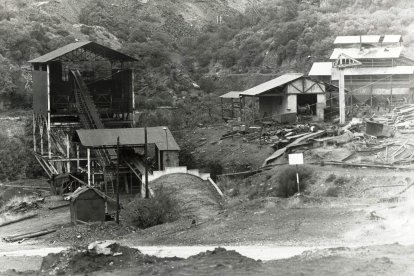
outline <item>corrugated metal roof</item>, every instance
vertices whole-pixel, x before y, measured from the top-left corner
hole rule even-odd
[[[144,128],[123,128],[119,129],[80,129],[76,131],[80,140],[82,145],[86,147],[115,147],[117,144],[117,137],[120,137],[120,146],[141,146],[145,144]],[[159,150],[167,150],[178,151],[180,149],[169,129],[164,130],[164,127],[148,127],[147,130],[148,144],[156,144]]]
[[[362,67],[348,68],[344,71],[346,75],[405,75],[414,74],[414,66],[397,66],[393,67]],[[332,72],[332,62],[315,62],[312,67],[310,73],[309,71],[309,76],[331,76]]]
[[[233,99],[238,99],[240,97],[240,93],[243,93],[239,91],[231,91],[227,93],[220,96],[218,97],[222,98]]]
[[[300,78],[304,75],[300,73],[288,73],[259,85],[244,91],[240,93],[240,95],[247,96],[255,96],[262,93],[266,92],[274,88],[282,86],[295,80]]]
[[[360,67],[359,69],[358,67],[352,68],[347,68],[345,71],[345,75],[405,75],[414,74],[414,66],[397,66],[395,67],[382,67],[364,68]]]
[[[332,66],[333,66],[332,62],[314,62],[310,71],[308,75],[311,76],[331,76]]]
[[[366,43],[379,43],[381,36],[379,35],[364,35],[362,36],[339,36],[335,38],[334,44],[349,44]]]
[[[85,41],[83,42],[77,42],[69,44],[55,50],[44,55],[29,61],[31,63],[46,63],[52,61],[69,53],[80,48],[84,48],[94,53],[110,60],[129,61],[136,61],[136,59],[134,58],[94,42]]]
[[[368,59],[391,58],[400,58],[403,48],[401,47],[394,47],[390,48],[384,47],[375,47],[373,48],[365,48],[361,50],[360,48],[335,48],[330,58],[332,60],[336,60],[341,53],[345,54],[355,59]]]
[[[404,41],[402,40],[402,36],[400,35],[385,35],[382,43],[396,43]]]

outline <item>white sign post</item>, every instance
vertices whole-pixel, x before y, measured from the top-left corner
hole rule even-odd
[[[303,153],[296,153],[292,154],[289,154],[288,159],[289,157],[289,165],[295,165],[296,169],[296,178],[297,182],[298,194],[300,194],[300,184],[298,170],[298,165],[303,165],[304,163],[303,157]]]

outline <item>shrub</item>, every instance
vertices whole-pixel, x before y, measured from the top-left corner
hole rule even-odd
[[[327,177],[326,181],[327,183],[332,182],[336,179],[336,175],[335,174],[331,174]]]
[[[333,187],[329,187],[326,191],[326,196],[331,197],[338,197],[340,192],[340,188],[336,186],[331,186]]]
[[[296,179],[296,169],[293,167],[287,167],[282,171],[278,174],[277,179],[278,184],[277,187],[277,196],[282,197],[290,197],[297,193],[298,189]],[[309,183],[313,173],[313,171],[306,167],[302,167],[299,173],[300,184],[299,187],[301,192],[305,191]]]
[[[223,172],[223,166],[217,161],[210,161],[208,164],[208,166],[210,173],[211,178],[215,181],[217,180],[217,176],[222,174]]]
[[[339,178],[335,179],[334,184],[337,186],[341,186],[348,182],[349,181],[347,177],[341,176],[342,177],[337,177]]]
[[[162,188],[156,192],[155,197],[146,199],[144,198],[137,198],[126,206],[125,209],[127,220],[131,225],[144,229],[161,224],[174,221],[179,217],[179,206],[177,201],[173,197],[171,193],[166,193]]]

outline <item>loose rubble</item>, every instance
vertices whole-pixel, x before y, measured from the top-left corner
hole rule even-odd
[[[269,145],[276,151],[264,162],[263,167],[275,164],[286,163],[286,155],[292,152],[309,152],[308,156],[315,156],[314,150],[321,148],[334,150],[340,148],[349,153],[339,160],[333,160],[320,158],[315,160],[307,160],[311,163],[338,165],[373,166],[392,168],[399,166],[411,165],[414,161],[414,140],[404,134],[414,134],[414,104],[396,106],[391,112],[383,115],[360,113],[361,118],[354,118],[345,126],[341,127],[334,123],[314,123],[286,125],[277,124],[270,122],[262,123],[260,127],[251,127],[243,126],[235,127],[229,132],[223,135],[221,139],[239,136],[246,142],[265,144]]]

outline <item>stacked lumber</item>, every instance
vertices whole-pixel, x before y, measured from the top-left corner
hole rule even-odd
[[[414,127],[414,104],[409,104],[411,105],[405,105],[400,107],[396,107],[393,111],[396,117],[395,126],[398,128],[409,129]]]

